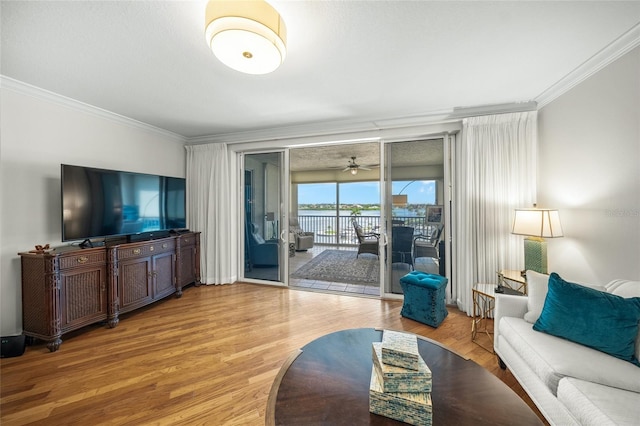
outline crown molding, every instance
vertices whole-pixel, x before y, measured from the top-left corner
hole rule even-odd
[[[342,138],[351,134],[378,132],[388,130],[417,127],[438,124],[446,124],[456,121],[448,118],[452,110],[436,111],[424,114],[393,118],[380,118],[367,120],[341,121],[324,122],[294,126],[273,128],[241,132],[203,136],[188,138],[186,144],[193,145],[212,143],[220,143],[235,144],[259,142],[298,140],[308,138],[324,138],[336,136]]]
[[[534,111],[538,108],[537,102],[533,101],[528,101],[524,102],[519,102],[477,106],[469,107],[455,107],[452,113],[447,117],[450,119],[459,119],[489,115]]]
[[[79,101],[23,82],[0,74],[0,88],[9,90],[72,109],[89,115],[121,124],[133,128],[156,134],[180,144],[184,145],[187,139],[181,135],[120,115]]]
[[[590,77],[605,67],[640,45],[640,22],[633,27],[593,56],[587,60],[556,83],[547,89],[535,98],[538,104],[539,109],[551,102],[577,85]]]

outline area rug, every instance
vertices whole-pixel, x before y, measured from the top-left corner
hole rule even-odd
[[[379,279],[379,261],[377,257],[369,254],[363,254],[357,259],[357,251],[331,250],[325,250],[294,272],[291,276],[292,278],[347,283],[370,285],[378,285]]]

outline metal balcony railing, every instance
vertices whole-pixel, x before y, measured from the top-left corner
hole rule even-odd
[[[380,227],[380,217],[363,215],[359,216],[353,216],[301,215],[297,217],[302,230],[315,233],[315,240],[315,244],[357,245],[357,240],[351,219],[355,218],[365,232],[376,232]],[[414,234],[428,235],[430,230],[430,226],[424,216],[393,216],[393,225],[399,225],[410,226],[414,228]]]

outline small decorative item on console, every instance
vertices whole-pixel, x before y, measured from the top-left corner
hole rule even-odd
[[[35,250],[30,250],[29,253],[33,253],[42,254],[50,250],[50,245],[48,244],[44,245],[37,245],[35,246]]]

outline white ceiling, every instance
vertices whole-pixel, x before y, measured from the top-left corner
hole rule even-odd
[[[292,129],[315,128],[330,129],[353,124],[450,113],[455,108],[538,100],[549,89],[640,22],[640,2],[608,1],[464,1],[270,1],[283,16],[288,30],[288,53],[285,63],[272,74],[258,76],[241,74],[220,64],[205,44],[203,32],[205,1],[1,1],[1,75],[170,131],[192,140],[201,137],[279,129],[283,134]]]

